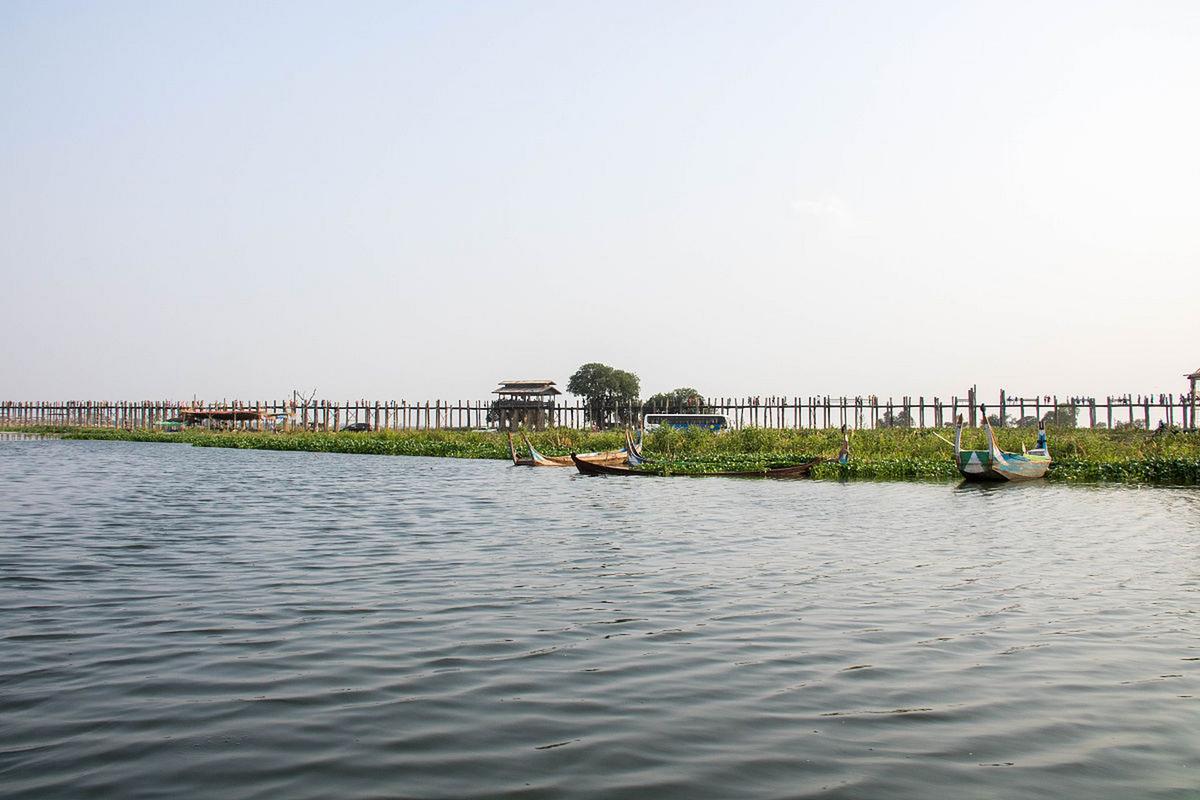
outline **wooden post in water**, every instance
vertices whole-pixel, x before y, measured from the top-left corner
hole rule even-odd
[[[1200,369],[1187,376],[1189,381],[1189,392],[1188,399],[1191,410],[1191,419],[1190,430],[1196,430],[1197,387],[1197,382],[1200,381]]]

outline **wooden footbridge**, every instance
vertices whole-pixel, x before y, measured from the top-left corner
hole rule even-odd
[[[1103,397],[1015,396],[1002,392],[991,403],[980,399],[973,388],[960,397],[803,396],[714,397],[703,400],[702,411],[725,415],[733,427],[814,428],[943,427],[952,424],[960,413],[973,426],[981,424],[984,413],[1001,425],[1026,424],[1052,413],[1083,428],[1168,427],[1196,430],[1197,392],[1129,394]],[[183,425],[252,430],[340,430],[349,425],[378,430],[492,429],[499,423],[495,401],[328,401],[223,401],[211,402],[156,400],[134,401],[79,400],[75,401],[0,401],[0,429],[46,426],[151,429]],[[544,425],[587,428],[595,427],[584,401],[560,401],[556,399],[545,404]],[[644,408],[636,402],[606,408],[608,420],[638,420],[643,412],[667,412],[681,409]]]

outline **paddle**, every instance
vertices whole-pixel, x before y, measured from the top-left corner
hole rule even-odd
[[[934,431],[930,431],[933,435],[940,439],[953,448],[954,447],[954,443]]]

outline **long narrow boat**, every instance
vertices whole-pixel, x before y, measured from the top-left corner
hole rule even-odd
[[[522,431],[522,437],[530,454],[530,459],[518,459],[512,443],[512,436],[509,434],[510,448],[515,465],[526,466],[551,467],[573,467],[571,456],[547,456],[541,453],[534,447],[526,434]],[[621,464],[626,462],[628,454],[627,450],[623,448],[615,451],[602,451],[578,454],[580,458],[597,463],[612,463]]]
[[[830,458],[820,458],[795,465],[757,470],[708,472],[704,473],[683,473],[679,475],[691,477],[784,478],[794,478],[807,477],[813,468],[818,464],[832,461],[842,465],[848,464],[850,457],[849,435],[846,426],[842,425],[843,443],[837,456]],[[613,464],[599,463],[574,455],[570,456],[581,474],[590,475],[622,475],[653,476],[661,474],[651,469],[639,470],[634,467],[651,463],[642,454],[639,443],[634,442],[627,428],[626,433],[627,466]]]
[[[641,452],[640,443],[643,435],[639,432],[639,442],[634,442],[629,428],[626,428],[625,433],[627,457],[627,462],[629,466],[634,467],[644,464],[647,460]]]
[[[988,445],[987,450],[962,450],[961,443],[964,424],[961,415],[957,421],[954,445],[956,465],[961,475],[968,481],[1013,481],[1038,479],[1044,477],[1052,462],[1048,450],[1044,423],[1039,425],[1037,445],[1034,449],[1018,453],[1003,452],[998,446],[994,431],[985,414],[984,421],[987,433]]]
[[[821,458],[800,464],[785,467],[748,471],[729,471],[698,473],[677,473],[676,476],[697,477],[777,478],[796,478],[807,477],[813,467],[831,459]],[[572,454],[573,463],[582,475],[614,475],[659,476],[657,472],[649,470],[640,470],[629,467],[584,460],[577,455]]]
[[[535,464],[532,458],[522,458],[518,456],[514,443],[512,434],[508,433],[507,437],[511,457],[514,465],[517,466],[534,466]]]

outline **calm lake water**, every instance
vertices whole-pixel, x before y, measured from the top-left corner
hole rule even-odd
[[[567,470],[515,468],[496,462],[240,451],[108,442],[0,441],[0,795],[9,798],[494,798],[1195,798],[1200,784],[1200,490],[1033,486],[980,487],[933,484],[583,478]]]

